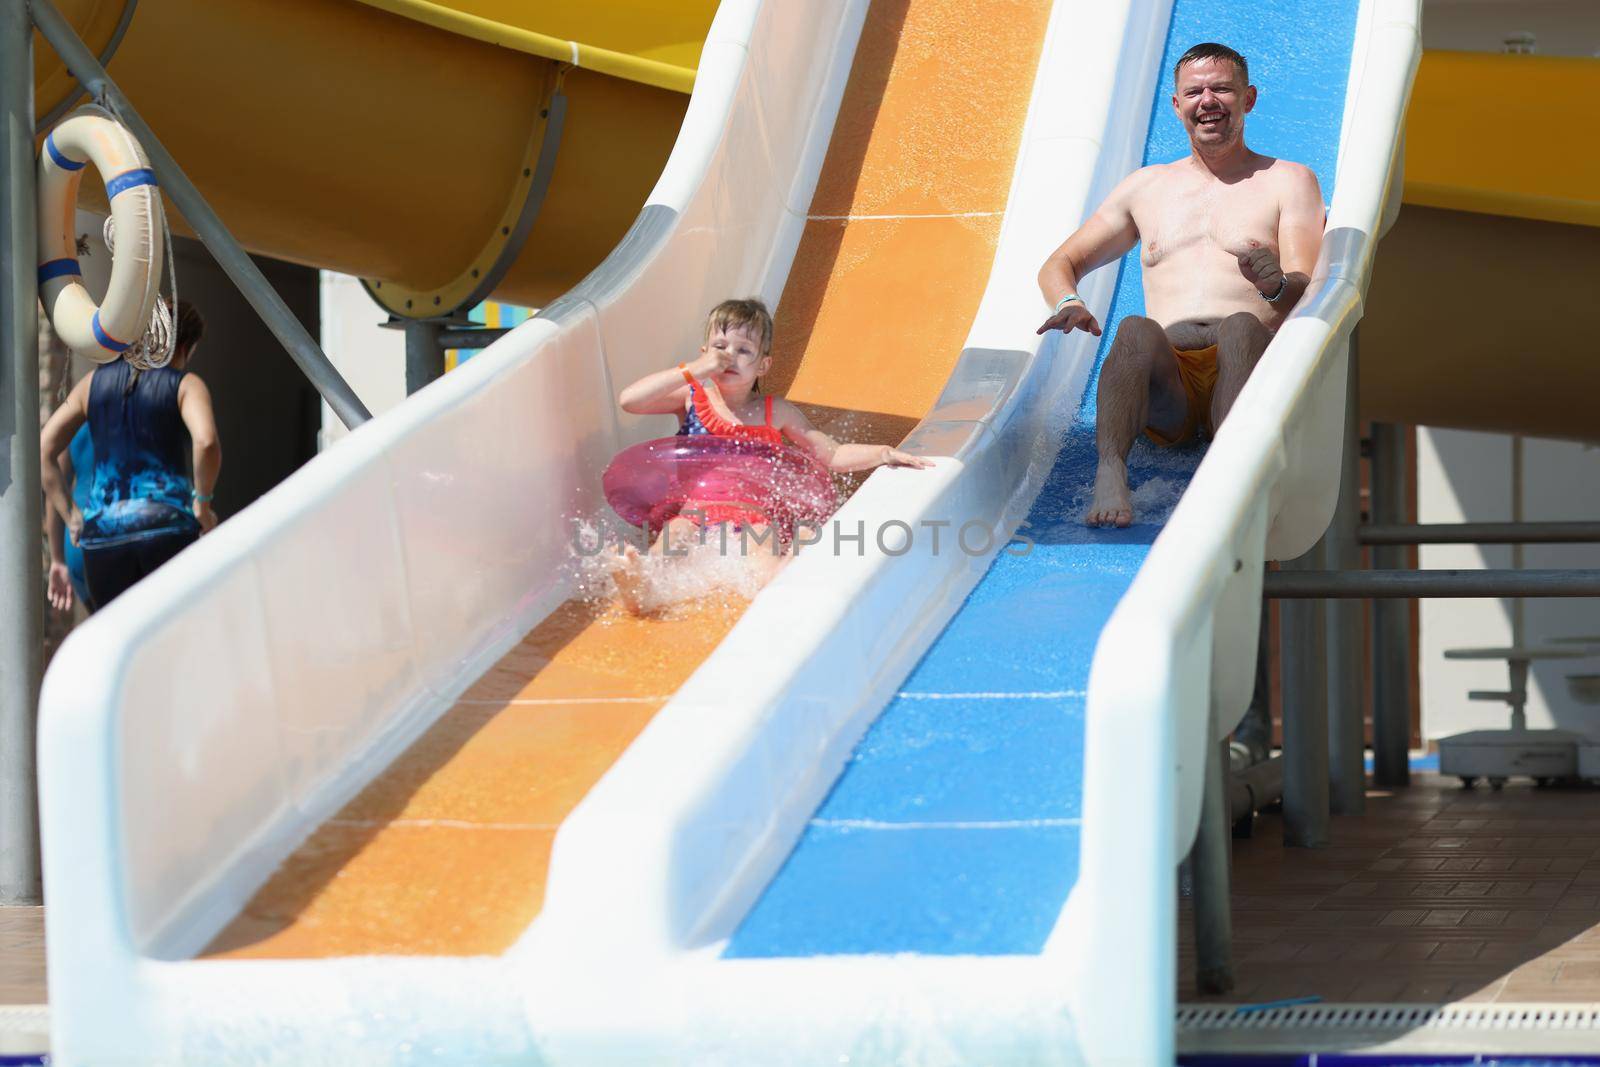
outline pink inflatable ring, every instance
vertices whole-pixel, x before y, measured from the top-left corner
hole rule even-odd
[[[738,521],[734,515],[748,515],[751,522],[761,519],[781,529],[820,524],[839,506],[830,473],[795,447],[713,435],[673,436],[644,442],[621,451],[607,467],[601,483],[607,500],[623,521],[655,531],[686,508],[698,508],[707,514],[702,522]]]

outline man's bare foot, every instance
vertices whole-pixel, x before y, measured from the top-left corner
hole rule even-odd
[[[1093,497],[1084,519],[1088,526],[1126,527],[1131,524],[1133,517],[1132,501],[1124,466],[1101,463],[1097,468]]]
[[[611,572],[619,598],[629,613],[637,616],[646,614],[649,606],[647,602],[649,585],[645,572],[646,561],[634,545],[625,545],[621,557]]]

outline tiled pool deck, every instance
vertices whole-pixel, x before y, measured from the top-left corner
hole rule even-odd
[[[1511,782],[1502,793],[1461,789],[1456,779],[1415,773],[1409,790],[1369,792],[1367,815],[1335,818],[1331,848],[1312,850],[1283,848],[1281,817],[1261,816],[1250,839],[1233,841],[1233,901],[1236,990],[1217,1001],[1256,1002],[1315,995],[1328,1002],[1600,1002],[1600,789],[1536,789],[1529,781]],[[1185,905],[1180,936],[1180,1000],[1204,1001],[1195,994],[1192,937]]]

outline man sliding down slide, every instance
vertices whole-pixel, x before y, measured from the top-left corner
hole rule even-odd
[[[1191,47],[1176,64],[1172,104],[1189,137],[1192,154],[1175,162],[1142,167],[1118,185],[1092,217],[1048,258],[1039,273],[1039,285],[1055,310],[1038,331],[1082,329],[1098,337],[1101,326],[1076,293],[1079,280],[1093,269],[1116,260],[1141,241],[1146,315],[1123,318],[1104,364],[1098,388],[1097,474],[1085,522],[1092,526],[1128,526],[1134,518],[1125,458],[1140,430],[1161,446],[1174,446],[1221,425],[1270,340],[1304,292],[1321,243],[1325,215],[1316,176],[1306,166],[1253,153],[1244,143],[1244,121],[1257,100],[1244,57],[1224,45],[1208,43]]]

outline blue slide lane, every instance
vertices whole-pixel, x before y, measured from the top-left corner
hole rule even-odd
[[[1140,440],[1129,460],[1140,521],[1125,531],[1090,531],[1080,525],[1094,473],[1095,384],[1115,329],[1107,328],[1084,398],[1024,528],[1034,546],[1018,540],[1002,553],[863,739],[785,864],[731,939],[726,957],[794,957],[865,953],[1028,954],[1040,952],[1078,876],[1086,681],[1097,637],[1204,452],[1200,446],[1163,451]],[[1255,150],[1304,162],[1316,169],[1326,198],[1332,185],[1357,6],[1355,0],[1291,0],[1219,5],[1177,0],[1153,105],[1145,162],[1166,162],[1188,154],[1187,139],[1170,106],[1172,66],[1188,47],[1205,39],[1226,42],[1246,56],[1261,97],[1247,124],[1247,140]],[[1115,298],[1103,326],[1144,310],[1137,248],[1122,261]]]

